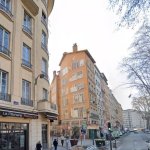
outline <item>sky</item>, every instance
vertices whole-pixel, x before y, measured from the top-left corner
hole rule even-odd
[[[128,109],[132,108],[131,103],[131,98],[129,98],[129,95],[132,94],[132,90],[126,87],[121,85],[128,82],[125,74],[121,73],[121,69],[119,65],[124,57],[129,55],[130,51],[128,48],[132,42],[134,37],[135,30],[131,29],[127,29],[123,28],[119,30],[117,30],[116,22],[118,18],[113,12],[108,9],[108,5],[107,0],[55,0],[54,7],[50,16],[49,17],[49,35],[48,46],[50,54],[49,66],[49,70],[50,82],[52,79],[52,75],[54,70],[59,71],[59,63],[61,59],[64,52],[71,52],[73,44],[77,43],[79,50],[87,49],[95,60],[97,66],[101,72],[103,72],[108,80],[108,85],[114,95],[118,101],[122,106],[123,109]]]

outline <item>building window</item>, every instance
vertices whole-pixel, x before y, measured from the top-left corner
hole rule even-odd
[[[43,149],[46,148],[48,148],[48,137],[47,135],[48,133],[47,134],[48,130],[47,131],[48,127],[47,124],[42,124],[42,143]]]
[[[9,0],[0,0],[0,9],[1,9],[9,15],[12,16],[11,9],[11,1]]]
[[[84,112],[83,108],[82,107],[80,108],[74,108],[74,117],[81,118],[83,118]]]
[[[31,83],[29,81],[23,80],[22,81],[22,95],[21,104],[31,106],[33,106],[33,101],[31,99]]]
[[[48,93],[47,89],[43,88],[43,100],[48,100]]]
[[[47,18],[43,10],[42,13],[41,21],[44,25],[46,28],[47,30]]]
[[[6,94],[8,93],[8,73],[2,70],[0,70],[0,100],[10,101],[10,95]]]
[[[43,58],[42,59],[42,74],[44,74],[45,78],[48,78],[48,65],[47,61]]]
[[[31,35],[32,35],[32,19],[25,11],[24,16],[24,20],[23,27],[24,31]]]
[[[43,30],[42,33],[42,40],[41,38],[42,42],[41,40],[42,48],[47,51],[47,37],[45,32]]]
[[[85,94],[82,93],[74,95],[74,103],[82,103],[84,100],[84,95]]]
[[[24,123],[20,123],[4,122],[0,122],[0,150],[25,150],[29,149],[29,124]]]
[[[1,52],[9,56],[10,56],[10,49],[9,51],[10,44],[9,46],[10,42],[10,33],[6,30],[0,26],[0,52]]]
[[[83,66],[84,64],[84,59],[80,59],[82,60],[74,60],[72,63],[72,69],[76,69]]]
[[[63,106],[67,106],[68,105],[68,101],[67,97],[63,97],[62,100]]]
[[[32,67],[31,62],[31,48],[29,47],[25,44],[23,44],[23,48],[22,57],[22,64],[30,68]]]

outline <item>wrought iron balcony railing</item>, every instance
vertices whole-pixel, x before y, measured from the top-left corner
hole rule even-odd
[[[33,101],[29,99],[23,98],[21,98],[21,104],[24,105],[30,106],[33,107]]]
[[[4,54],[5,54],[10,57],[11,53],[8,49],[1,45],[0,46],[0,52]]]
[[[44,25],[46,28],[47,29],[48,29],[48,25],[46,19],[43,18],[45,17],[41,17],[41,21]]]
[[[23,31],[27,33],[31,36],[32,36],[32,33],[31,28],[27,27],[28,26],[23,25]]]
[[[41,42],[41,46],[48,54],[48,50],[47,45]]]
[[[1,10],[7,14],[8,16],[12,17],[13,16],[11,10],[5,6],[1,3],[0,4],[0,10]]]
[[[0,93],[0,100],[7,101],[7,102],[11,102],[11,95],[7,93]]]
[[[26,66],[30,68],[32,68],[32,64],[28,61],[24,59],[22,59],[22,65]]]

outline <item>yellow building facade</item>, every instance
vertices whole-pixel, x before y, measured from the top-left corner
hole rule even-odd
[[[47,47],[48,35],[48,17],[52,10],[54,4],[54,0],[4,0],[0,2],[0,149],[14,150],[31,150],[35,149],[36,143],[39,141],[41,141],[44,150],[45,149],[50,147],[50,121],[56,119],[58,111],[52,107],[52,105],[49,100],[49,93],[48,64],[49,56]]]

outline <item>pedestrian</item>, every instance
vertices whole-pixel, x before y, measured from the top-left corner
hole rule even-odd
[[[54,150],[57,150],[58,142],[55,138],[53,142],[54,148]]]
[[[36,150],[41,150],[42,146],[40,140],[36,145]]]
[[[59,138],[61,138],[61,143],[63,148],[64,140],[64,136],[63,135]]]
[[[66,141],[66,149],[69,150],[69,138],[67,136]]]

